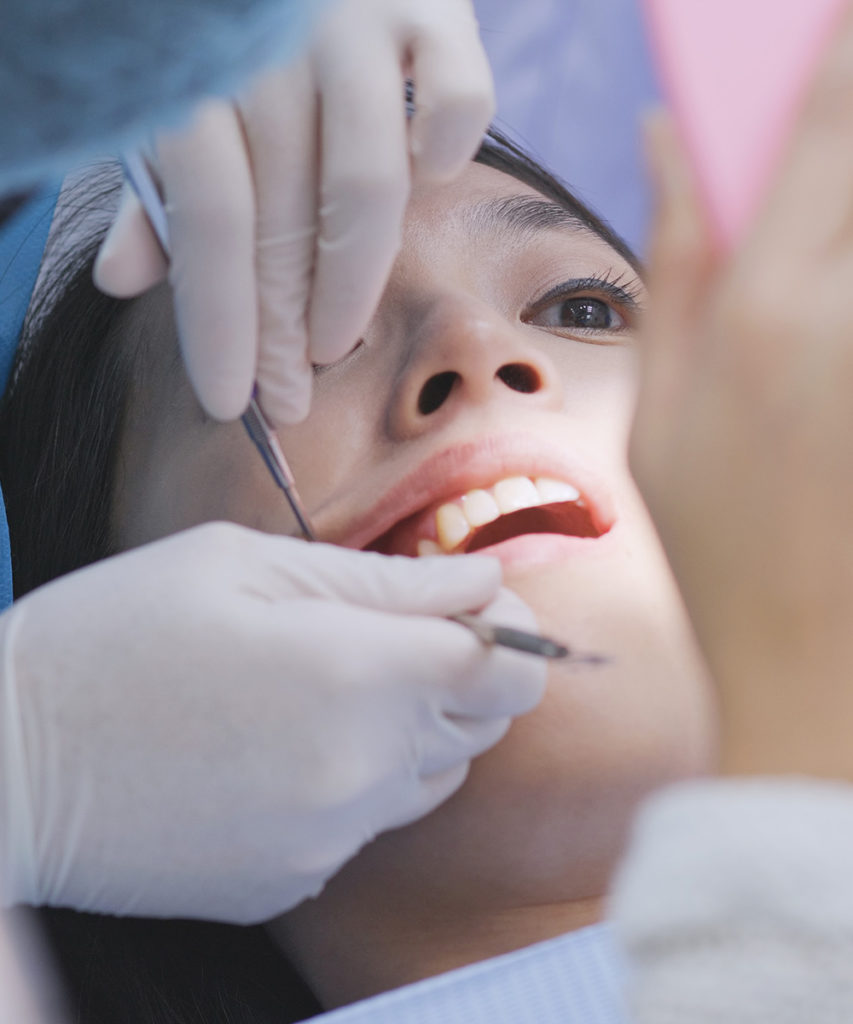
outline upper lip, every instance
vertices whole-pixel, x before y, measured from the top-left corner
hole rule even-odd
[[[580,459],[565,448],[531,435],[515,434],[492,436],[447,447],[432,454],[339,530],[336,535],[322,538],[345,547],[362,549],[403,520],[433,504],[451,500],[474,488],[487,487],[508,476],[551,477],[569,482],[577,488],[586,502],[592,519],[602,533],[610,529],[614,521],[611,499],[601,480]]]

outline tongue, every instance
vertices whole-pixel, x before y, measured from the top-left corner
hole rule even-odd
[[[601,533],[595,526],[587,509],[580,507],[573,501],[523,509],[506,514],[474,531],[463,545],[464,553],[470,553],[514,537],[526,534],[546,533],[586,537],[598,537]]]

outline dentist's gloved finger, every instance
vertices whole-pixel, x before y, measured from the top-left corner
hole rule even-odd
[[[486,648],[483,644],[480,659],[449,693],[444,711],[461,716],[481,715],[486,707],[490,714],[513,716],[526,713],[536,707],[544,695],[547,675],[547,661],[543,658],[497,646]],[[502,587],[497,597],[481,612],[481,617],[495,623],[538,633],[538,625],[532,611],[518,595]],[[458,624],[458,630],[467,628]]]
[[[189,133],[165,137],[158,142],[157,154],[169,225],[171,256],[169,276],[174,292],[179,339],[187,371],[202,406],[217,420],[234,420],[248,405],[255,376],[258,314],[255,272],[255,210],[254,187],[240,121],[232,104],[211,100],[201,108]]]
[[[431,776],[448,770],[483,753],[500,741],[509,729],[512,719],[507,716],[489,718],[450,716],[443,716],[436,728],[424,736],[420,752],[419,767],[421,776]]]
[[[448,565],[446,556],[424,559],[412,559],[402,556],[392,559],[378,554],[382,561],[373,563],[368,574],[364,565],[359,566],[363,575],[360,579],[338,582],[339,594],[349,589],[350,599],[366,606],[393,611],[398,614],[443,616],[479,609],[493,599],[501,583],[502,571],[499,562],[486,556],[453,556],[458,564]]]
[[[517,594],[507,587],[501,587],[493,599],[481,612],[481,617],[487,621],[513,627],[532,632],[538,632],[539,627],[535,614],[527,603]]]
[[[406,615],[448,615],[479,609],[494,599],[500,586],[502,574],[500,563],[495,559],[480,555],[424,558],[420,559],[351,550],[331,545],[315,544],[305,553],[303,541],[292,538],[258,536],[249,539],[244,547],[253,551],[253,565],[245,564],[257,587],[264,579],[270,601],[289,596],[295,588],[306,595],[356,604],[366,608]]]
[[[479,661],[472,663],[469,671],[460,675],[446,691],[444,709],[446,713],[463,717],[513,717],[531,712],[540,702],[545,692],[547,669],[546,659],[500,647],[487,648],[479,641],[482,649],[476,652]],[[469,658],[469,664],[475,659]]]
[[[416,111],[409,125],[410,149],[413,159],[413,176],[420,180],[440,180],[455,176],[476,152],[495,110],[494,91],[491,72],[472,9],[469,16],[456,22],[453,33],[434,29],[416,36],[413,42],[413,66],[411,76],[415,85]]]
[[[454,718],[504,719],[526,713],[538,705],[544,691],[546,669],[538,658],[505,649],[488,647],[468,629],[439,618],[402,615],[393,619],[375,620],[365,619],[362,631],[364,649],[381,644],[387,678],[409,679],[419,710],[419,733],[425,735],[436,730],[459,741],[459,732],[447,732],[444,723],[437,724],[438,716]],[[353,613],[375,616],[360,609],[352,609]],[[472,743],[471,736],[464,743]]]
[[[270,418],[278,424],[300,422],[308,413],[313,375],[307,355],[308,340],[306,316],[311,290],[315,254],[318,156],[316,134],[318,112],[312,70],[306,57],[286,69],[264,76],[239,107],[248,146],[255,187],[257,207],[256,263],[259,316],[257,379],[261,406]]]
[[[314,372],[303,344],[268,346],[259,352],[256,374],[259,400],[263,410],[275,424],[290,424],[302,422],[309,413],[313,386]]]
[[[329,363],[346,355],[365,331],[378,303],[400,245],[403,219],[410,186],[403,76],[395,50],[379,36],[373,46],[365,45],[346,56],[340,52],[324,66],[321,83],[322,152],[317,249],[313,290],[308,319],[310,360],[316,363]],[[370,53],[370,74],[365,75],[361,66],[362,53]]]
[[[122,190],[119,206],[116,216],[99,250],[94,266],[93,278],[97,287],[106,294],[119,298],[129,298],[140,294],[166,278],[168,263],[136,193],[125,183]]]
[[[382,802],[383,819],[376,831],[399,827],[421,818],[446,801],[465,781],[469,773],[471,760],[497,744],[506,734],[511,724],[510,717],[490,720],[466,720],[456,723],[448,722],[444,735],[428,737],[420,761],[420,774],[414,789],[408,784],[391,787]],[[449,734],[451,729],[456,730],[454,735]]]
[[[373,830],[374,834],[387,830],[400,827],[420,819],[441,805],[461,787],[468,775],[470,762],[466,760],[438,773],[416,780],[415,786],[398,787],[396,792],[382,802],[382,822],[377,822]]]

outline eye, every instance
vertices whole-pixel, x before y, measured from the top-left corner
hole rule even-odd
[[[639,281],[625,282],[620,278],[614,279],[606,276],[602,278],[586,278],[567,281],[551,289],[534,303],[522,317],[523,322],[542,328],[578,335],[613,334],[628,330],[634,326],[640,311],[638,297],[643,287]]]
[[[540,311],[532,322],[542,326],[575,330],[613,331],[622,329],[627,325],[624,317],[606,301],[592,297],[574,297],[552,304]]]

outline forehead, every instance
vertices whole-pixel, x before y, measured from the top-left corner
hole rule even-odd
[[[624,257],[569,209],[512,176],[489,166],[471,162],[455,180],[441,185],[416,186],[413,190],[404,228],[403,249],[423,252],[468,245],[481,241],[488,246],[500,240],[500,249],[526,248],[546,235],[605,258],[627,264]]]

